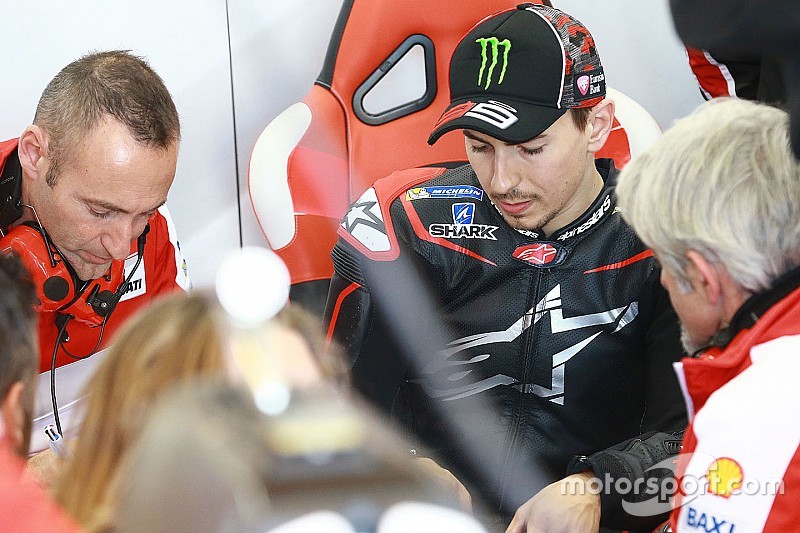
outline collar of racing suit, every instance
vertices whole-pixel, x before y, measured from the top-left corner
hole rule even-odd
[[[581,234],[586,230],[595,225],[606,216],[613,213],[616,208],[616,201],[612,193],[613,188],[616,184],[618,172],[610,158],[595,159],[595,165],[603,180],[604,185],[599,194],[588,208],[577,218],[572,222],[556,231],[548,237],[541,229],[533,230],[514,228],[518,232],[531,238],[562,242]],[[491,204],[500,212],[498,207]]]
[[[4,159],[2,156],[4,154],[0,151],[0,230],[4,230],[22,216],[21,197],[21,193],[22,181],[21,177],[22,173],[16,146],[11,150]]]
[[[692,355],[697,357],[710,347],[719,347],[723,348],[741,331],[753,327],[760,318],[774,305],[800,286],[800,267],[796,267],[777,279],[771,288],[763,292],[752,295],[736,312],[731,320],[730,325],[716,333],[709,342],[709,346]]]

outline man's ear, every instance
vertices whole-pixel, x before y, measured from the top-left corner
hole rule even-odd
[[[753,293],[743,288],[732,276],[724,264],[720,263],[713,263],[709,261],[699,253],[693,250],[689,250],[686,255],[689,262],[687,269],[690,275],[695,290],[704,290],[709,303],[720,308],[726,320],[729,320]]]
[[[19,139],[18,152],[20,163],[22,167],[24,176],[34,179],[44,179],[46,174],[47,167],[46,165],[48,150],[48,135],[41,127],[34,125],[30,125],[24,130]]]
[[[615,107],[613,100],[606,98],[593,107],[588,126],[590,130],[588,144],[588,150],[592,153],[596,153],[604,146],[613,126]]]
[[[17,381],[12,384],[7,393],[0,403],[0,418],[2,418],[2,424],[5,430],[5,437],[11,440],[14,449],[19,448],[24,441],[25,421],[26,411],[24,407],[24,400],[25,386],[22,381]]]
[[[699,291],[705,298],[710,305],[715,306],[719,305],[721,301],[723,293],[722,282],[720,273],[713,263],[709,261],[701,254],[693,249],[686,252],[687,264],[686,270],[692,284],[694,291]]]

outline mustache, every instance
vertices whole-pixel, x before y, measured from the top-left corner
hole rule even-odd
[[[513,189],[507,193],[499,194],[494,194],[490,196],[494,200],[503,202],[518,201],[540,200],[542,199],[540,195],[533,193],[529,193],[515,189]]]

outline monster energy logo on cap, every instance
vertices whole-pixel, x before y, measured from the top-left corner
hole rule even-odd
[[[511,49],[511,43],[509,39],[505,39],[501,41],[495,37],[490,37],[486,38],[479,38],[475,41],[481,45],[481,65],[477,83],[479,87],[483,82],[484,72],[486,74],[484,90],[488,90],[489,86],[491,85],[494,71],[498,63],[499,53],[499,48],[503,46],[502,66],[497,84],[502,84],[507,66],[508,55]],[[487,72],[486,67],[488,60],[487,53],[489,48],[491,48],[491,61]]]

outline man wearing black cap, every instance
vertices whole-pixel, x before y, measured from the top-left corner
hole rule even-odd
[[[353,363],[353,383],[368,398],[410,428],[414,435],[485,503],[508,521],[520,505],[550,483],[545,497],[563,489],[556,482],[569,472],[593,471],[607,489],[596,493],[532,500],[518,514],[514,528],[558,525],[558,530],[573,531],[587,527],[636,527],[654,522],[651,516],[638,522],[620,509],[622,495],[611,490],[609,479],[629,476],[647,455],[646,467],[667,455],[668,435],[633,440],[609,452],[602,450],[648,431],[681,429],[686,417],[672,365],[682,355],[676,317],[659,282],[659,269],[652,255],[618,214],[613,188],[617,173],[610,160],[594,160],[613,127],[614,103],[605,98],[605,76],[591,35],[579,21],[552,7],[525,4],[483,20],[460,41],[450,62],[451,103],[434,128],[429,143],[451,130],[463,130],[470,165],[448,170],[427,168],[398,172],[374,184],[348,211],[339,230],[340,239],[332,253],[335,269],[326,314],[331,335],[346,347]],[[584,484],[591,476],[582,472],[568,479]]]

